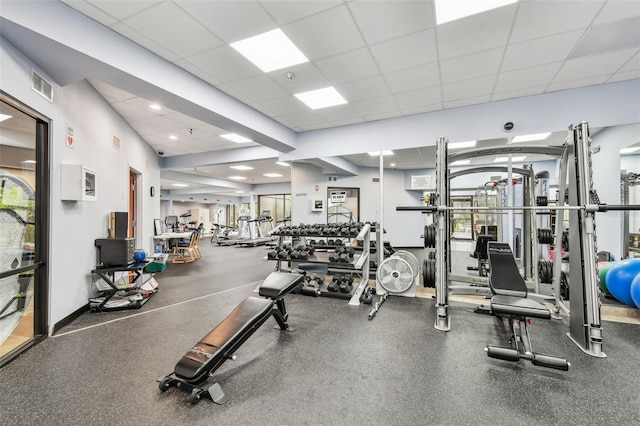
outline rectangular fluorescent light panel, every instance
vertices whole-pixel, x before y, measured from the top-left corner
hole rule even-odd
[[[247,178],[243,176],[229,176],[228,179],[239,180],[246,180]]]
[[[271,177],[273,178],[278,177],[282,177],[282,174],[276,173],[264,173],[263,176],[267,177]]]
[[[620,153],[623,154],[628,154],[633,153],[640,150],[640,147],[631,147],[629,148],[624,148],[620,150]]]
[[[381,152],[383,156],[393,155],[393,151],[389,150],[385,150]],[[369,152],[368,154],[371,156],[378,156],[380,155],[380,151],[376,151],[374,152]]]
[[[547,132],[548,133],[544,133],[525,135],[516,136],[512,139],[512,143],[525,142],[534,141],[538,141],[546,139],[551,133]]]
[[[525,156],[513,156],[511,159],[512,162],[521,162],[527,157]],[[505,163],[509,161],[509,157],[499,157],[495,158],[494,162]]]
[[[176,183],[174,183],[170,185],[173,185],[171,186],[180,187],[188,187],[188,184]]]
[[[306,57],[280,29],[277,29],[236,42],[230,44],[234,49],[244,56],[264,72],[268,72],[299,64],[309,62]]]
[[[511,4],[517,2],[517,0],[435,0],[436,23],[439,25],[448,22],[484,12]]]
[[[277,161],[276,164],[282,166],[289,167],[290,165],[289,163],[285,162]]]
[[[450,166],[453,166],[466,165],[470,164],[471,159],[467,159],[463,160],[458,160],[451,163]]]
[[[0,122],[4,121],[10,118],[12,118],[12,116],[11,115],[1,114],[0,115]]]
[[[253,170],[254,168],[249,166],[243,165],[238,165],[234,166],[230,166],[230,168],[237,170],[245,171],[249,170]]]
[[[219,136],[221,137],[234,142],[239,143],[253,142],[252,140],[234,133],[230,133],[228,134],[224,134]]]
[[[477,141],[473,140],[475,141],[468,141],[449,143],[447,145],[450,150],[451,149],[471,148],[476,146]]]
[[[295,94],[295,96],[313,110],[337,105],[346,104],[347,102],[337,91],[334,87],[328,87],[326,88]]]

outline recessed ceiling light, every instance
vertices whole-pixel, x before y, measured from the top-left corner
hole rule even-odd
[[[390,163],[390,167],[396,167],[396,163]]]
[[[37,162],[34,160],[24,160],[26,161],[22,161],[22,163],[30,164],[34,164]]]
[[[177,140],[178,139],[176,135],[171,135],[170,134],[169,139],[173,140]]]
[[[170,185],[173,185],[171,186],[180,187],[188,187],[188,184],[178,183],[174,183]]]
[[[381,152],[383,156],[393,155],[393,151],[389,150],[385,150]],[[378,156],[380,155],[380,151],[376,151],[374,152],[369,152],[367,153],[371,156]]]
[[[494,9],[517,2],[517,0],[435,0],[436,23],[439,25],[448,22]]]
[[[12,118],[12,116],[11,115],[1,114],[0,115],[0,122],[4,121],[10,118]]]
[[[230,166],[230,168],[237,170],[245,171],[249,170],[253,170],[254,168],[249,166],[243,165],[237,165],[233,166]]]
[[[295,94],[295,96],[313,110],[337,105],[346,104],[347,102],[334,87],[326,87],[328,88],[319,89],[301,93]]]
[[[451,163],[450,166],[465,165],[471,164],[470,163],[471,159],[466,159],[462,160],[458,160]]]
[[[633,153],[640,150],[640,147],[630,147],[628,148],[624,148],[620,150],[620,153],[623,154],[628,154]]]
[[[155,103],[148,106],[153,110],[156,110],[157,111],[161,110],[161,106],[159,104],[155,104]]]
[[[228,179],[239,180],[246,180],[247,178],[243,176],[229,176]]]
[[[512,143],[524,142],[533,141],[537,141],[546,139],[551,133],[549,132],[545,132],[547,133],[542,133],[516,136],[512,139]]]
[[[475,147],[477,142],[477,141],[473,140],[475,141],[468,141],[458,142],[448,143],[447,146],[450,149],[457,149]]]
[[[229,45],[236,50],[264,72],[268,72],[299,64],[308,62],[308,59],[280,29],[277,29],[258,35],[236,42]]]
[[[282,166],[289,167],[290,165],[289,163],[280,161],[276,161],[276,164]]]
[[[241,190],[235,190],[237,191],[233,191],[237,194],[242,194],[245,192]]]
[[[263,176],[267,177],[271,177],[273,178],[278,177],[282,177],[282,174],[276,173],[264,173]]]
[[[230,133],[228,134],[224,134],[219,136],[221,137],[234,142],[239,143],[253,142],[252,140],[234,133]]]
[[[521,162],[527,157],[525,156],[513,156],[511,159],[512,162]],[[494,162],[503,162],[501,163],[507,162],[509,161],[509,157],[498,157],[494,159]]]

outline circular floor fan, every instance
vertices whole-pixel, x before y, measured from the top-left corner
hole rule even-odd
[[[376,276],[377,282],[382,288],[390,293],[402,293],[410,289],[419,273],[419,263],[416,257],[408,251],[399,250],[388,258],[382,261],[377,270]]]

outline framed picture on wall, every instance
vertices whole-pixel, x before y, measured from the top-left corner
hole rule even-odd
[[[160,235],[163,233],[162,230],[162,223],[160,219],[154,219],[154,235]]]

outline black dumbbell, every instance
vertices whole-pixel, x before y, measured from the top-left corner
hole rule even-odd
[[[330,262],[336,263],[340,262],[340,254],[336,253],[333,253],[329,254],[328,258]]]
[[[278,257],[278,252],[274,249],[275,250],[270,250],[267,254],[267,258],[270,259],[277,259]]]

